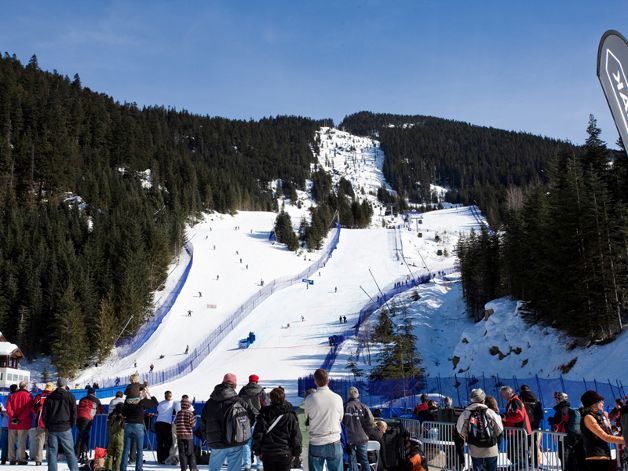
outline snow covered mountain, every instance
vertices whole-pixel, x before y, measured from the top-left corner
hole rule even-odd
[[[385,217],[386,228],[379,223],[362,230],[342,229],[338,246],[330,260],[312,276],[313,284],[298,283],[275,293],[255,307],[245,320],[235,326],[199,366],[189,373],[152,388],[153,394],[168,389],[204,399],[226,371],[235,373],[244,382],[250,373],[258,374],[264,386],[284,385],[289,397],[295,397],[298,377],[308,374],[320,366],[329,350],[328,337],[346,333],[356,321],[361,308],[382,289],[424,273],[434,273],[456,265],[455,247],[459,238],[486,223],[476,207],[458,207],[429,212]],[[194,259],[188,278],[171,311],[145,345],[131,355],[113,356],[106,363],[85,369],[76,382],[81,385],[114,376],[124,378],[136,370],[144,375],[152,364],[157,372],[185,360],[185,347],[193,348],[235,310],[244,299],[260,290],[261,282],[296,274],[315,260],[319,254],[303,252],[293,253],[268,239],[276,214],[241,212],[233,216],[212,214],[188,229],[188,239],[193,246]],[[421,299],[415,300],[415,290],[400,295],[393,301],[407,306],[413,318],[418,350],[422,354],[426,370],[430,375],[481,374],[557,376],[561,374],[622,379],[621,364],[604,361],[613,351],[626,350],[625,338],[610,346],[574,349],[551,328],[527,327],[518,315],[516,301],[498,300],[488,306],[493,312],[486,320],[475,324],[466,315],[461,286],[454,275],[417,288]],[[377,141],[329,128],[321,128],[317,135],[320,151],[317,156],[319,165],[331,174],[335,184],[343,177],[350,181],[357,195],[378,205],[376,194],[380,186],[392,192],[382,173],[384,156]],[[298,200],[280,199],[296,225],[314,203],[309,192],[297,192]],[[350,340],[344,343],[332,370],[335,375],[347,375],[346,365],[357,349],[356,340]],[[163,296],[176,280],[186,260],[182,258],[173,268]],[[238,340],[255,331],[256,341],[247,349],[238,349]],[[434,186],[441,199],[446,189]],[[347,316],[347,324],[339,322],[339,316]],[[377,312],[368,322],[376,322]]]

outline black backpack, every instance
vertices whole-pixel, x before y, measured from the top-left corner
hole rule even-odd
[[[468,421],[467,443],[480,448],[489,448],[497,444],[497,437],[495,431],[495,425],[491,419],[487,415],[487,408],[478,407],[470,411],[470,415]]]
[[[239,400],[236,400],[226,407],[223,417],[225,443],[233,446],[245,444],[251,438],[251,425],[248,412]]]

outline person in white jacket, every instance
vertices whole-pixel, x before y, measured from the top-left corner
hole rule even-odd
[[[469,450],[472,460],[473,471],[496,471],[499,452],[498,445],[499,437],[503,431],[503,424],[500,416],[484,404],[486,396],[482,389],[473,389],[470,396],[471,404],[464,409],[457,422],[457,431],[469,445]]]
[[[328,388],[329,378],[327,371],[323,369],[317,369],[313,375],[318,389],[304,400],[305,417],[309,422],[309,432],[310,440],[308,452],[308,461],[309,471],[322,471],[326,462],[328,471],[343,471],[343,454],[340,440],[341,428],[341,422],[344,416],[343,399]]]

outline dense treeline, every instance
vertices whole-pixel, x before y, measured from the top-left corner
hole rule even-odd
[[[120,104],[105,95],[82,87],[78,75],[71,80],[61,75],[41,71],[34,56],[26,67],[13,56],[0,57],[0,329],[30,356],[40,353],[51,353],[61,373],[71,373],[88,360],[104,356],[129,320],[126,333],[133,332],[151,312],[151,292],[162,284],[170,258],[182,247],[184,223],[206,209],[230,213],[238,209],[274,210],[277,206],[267,182],[280,177],[291,194],[297,187],[303,189],[313,161],[314,133],[320,126],[332,123],[297,117],[277,117],[248,122],[198,116],[161,107],[140,108],[133,104]],[[80,196],[85,204],[76,199],[66,201],[68,191]],[[150,182],[143,172],[150,169]]]
[[[514,187],[524,188],[533,183],[545,181],[548,161],[557,153],[559,147],[568,145],[559,141],[530,134],[477,126],[462,122],[426,116],[409,116],[361,112],[345,117],[340,127],[355,134],[377,136],[386,157],[384,163],[383,172],[390,185],[403,197],[417,203],[435,202],[430,192],[430,182],[451,188],[445,198],[452,203],[478,204],[492,224],[497,225],[503,221],[506,213],[505,205],[508,189]]]
[[[628,315],[628,156],[613,154],[599,138],[600,131],[592,116],[587,129],[588,135],[584,148],[578,151],[566,147],[549,166],[549,183],[530,188],[526,193],[516,191],[510,195],[504,231],[497,236],[484,231],[460,242],[458,250],[463,278],[463,289],[471,314],[477,318],[481,316],[484,303],[500,295],[509,295],[528,302],[527,319],[551,324],[577,336],[599,341],[609,340],[621,331]]]

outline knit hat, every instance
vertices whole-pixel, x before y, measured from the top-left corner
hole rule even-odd
[[[90,387],[87,388],[87,393],[90,394],[95,394],[95,388],[94,388],[90,386]]]
[[[554,393],[554,397],[558,402],[566,401],[568,400],[568,396],[567,393],[558,391]]]
[[[585,407],[589,407],[599,402],[604,400],[604,398],[595,391],[591,390],[587,390],[581,397],[581,402],[584,408]]]
[[[67,386],[68,384],[68,380],[65,378],[61,378],[60,376],[57,381],[57,385],[59,388],[63,388]]]
[[[47,391],[51,391],[55,389],[54,383],[50,382],[46,383],[44,390]]]
[[[482,389],[478,388],[479,389],[473,389],[471,392],[470,400],[474,403],[483,403],[486,398],[486,394],[485,393]]]
[[[359,398],[359,390],[354,386],[353,386],[349,388],[348,393],[348,397],[351,399],[355,399]]]
[[[226,384],[230,384],[234,386],[237,385],[237,379],[235,374],[231,373],[228,373],[224,375],[223,379],[223,383]]]
[[[249,376],[249,382],[254,383],[258,383],[259,381],[259,376],[255,374],[253,374]]]

